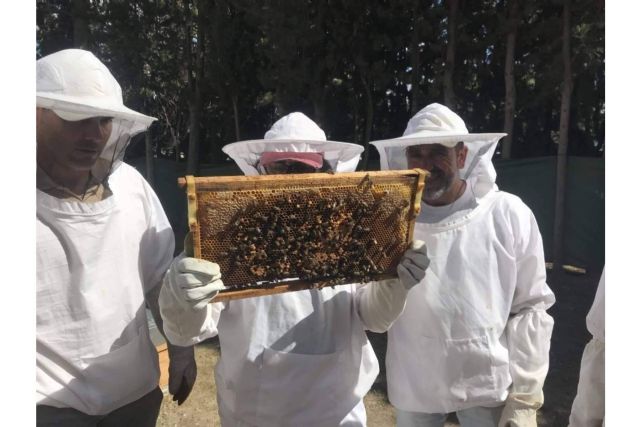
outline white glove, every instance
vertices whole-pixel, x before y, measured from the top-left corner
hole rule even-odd
[[[412,242],[409,248],[403,255],[397,269],[399,279],[384,280],[376,283],[371,283],[359,288],[357,292],[357,302],[358,312],[363,323],[368,330],[379,333],[387,331],[404,309],[408,291],[423,279],[429,264],[425,242],[417,240]]]
[[[164,278],[158,301],[163,322],[164,333],[171,344],[186,346],[192,345],[216,332],[215,325],[216,321],[214,312],[208,302],[216,296],[219,291],[225,288],[221,278],[220,270],[217,264],[204,260],[187,257],[183,253],[175,258]]]
[[[537,409],[541,407],[542,402],[538,399],[527,396],[517,397],[519,396],[509,395],[497,427],[537,427]]]
[[[420,240],[416,240],[411,242],[410,246],[404,254],[400,262],[397,267],[397,273],[399,278],[405,289],[409,290],[418,283],[425,277],[427,268],[429,267],[430,261],[427,255],[426,243]]]
[[[218,264],[205,260],[194,258],[178,256],[173,261],[163,283],[163,287],[167,287],[173,299],[173,303],[181,306],[186,309],[199,310],[206,308],[208,302],[216,296],[219,291],[225,289],[221,276]]]

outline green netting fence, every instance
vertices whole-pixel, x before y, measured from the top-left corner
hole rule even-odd
[[[605,161],[601,158],[570,157],[567,166],[568,171],[566,197],[564,241],[564,263],[594,271],[600,271],[604,265],[605,251]],[[544,241],[544,247],[547,261],[552,261],[553,247],[553,227],[555,200],[556,157],[551,157],[534,158],[503,161],[499,160],[494,161],[498,175],[497,183],[500,189],[518,195],[533,211],[537,219]],[[176,233],[177,250],[181,249],[183,236],[186,230],[186,199],[183,192],[177,185],[177,178],[184,175],[184,164],[162,159],[154,159],[154,187],[164,207],[168,217]],[[230,162],[222,166],[203,166],[200,171],[199,176],[232,175],[240,175],[240,170]],[[131,163],[145,176],[144,159],[137,159]]]

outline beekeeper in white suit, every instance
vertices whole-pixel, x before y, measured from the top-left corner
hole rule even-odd
[[[587,328],[593,337],[585,347],[582,358],[577,393],[573,403],[569,421],[569,427],[605,427],[605,272],[603,268],[594,301],[586,319]]]
[[[160,303],[166,332],[170,341],[178,345],[191,345],[218,334],[220,340],[221,356],[215,373],[219,411],[223,426],[283,427],[288,426],[366,426],[366,415],[363,400],[379,372],[378,362],[364,329],[380,332],[387,330],[404,307],[408,290],[423,278],[428,262],[423,242],[413,242],[412,248],[405,253],[398,270],[400,279],[365,285],[348,285],[207,304],[224,285],[217,264],[187,257],[173,264],[162,289]],[[266,134],[264,140],[243,141],[227,145],[223,149],[239,166],[245,174],[311,172],[329,169],[338,172],[354,171],[363,148],[354,144],[327,141],[324,132],[302,113],[292,113],[278,120]]]
[[[121,88],[109,71],[92,53],[70,48],[46,56],[36,61],[36,126],[37,148],[36,197],[36,275],[36,409],[38,426],[155,426],[163,394],[158,386],[159,370],[157,353],[150,339],[145,307],[147,303],[162,328],[157,300],[163,277],[173,259],[174,235],[157,196],[138,172],[122,162],[125,149],[133,135],[145,130],[155,119],[136,112],[123,105]],[[181,348],[170,345],[170,391],[180,403],[187,397],[195,380],[196,370],[193,348]]]
[[[420,111],[410,120],[403,136],[396,139],[371,142],[380,152],[381,169],[424,168],[431,173],[423,193],[422,209],[415,226],[414,239],[425,240],[431,262],[423,280],[409,292],[405,310],[389,330],[386,362],[389,399],[396,409],[398,426],[443,426],[447,413],[456,412],[462,426],[536,426],[536,411],[543,403],[542,387],[548,370],[548,359],[553,320],[546,312],[556,299],[547,284],[542,241],[533,213],[518,197],[498,190],[495,184],[496,173],[490,161],[498,140],[505,134],[469,134],[461,118],[443,105],[431,104]]]

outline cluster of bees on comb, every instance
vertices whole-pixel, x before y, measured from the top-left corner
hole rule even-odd
[[[409,203],[399,195],[388,191],[372,191],[372,183],[366,178],[358,187],[358,191],[345,193],[320,189],[305,189],[289,193],[281,193],[272,197],[268,210],[257,201],[236,214],[223,232],[229,244],[224,252],[217,254],[225,259],[228,271],[222,273],[228,275],[237,269],[246,269],[251,279],[248,283],[234,286],[238,288],[259,286],[268,288],[288,278],[297,278],[311,284],[315,287],[334,286],[340,284],[369,282],[384,271],[382,267],[392,254],[405,250],[405,243],[397,235],[380,243],[372,232],[371,226],[390,227],[406,214]]]

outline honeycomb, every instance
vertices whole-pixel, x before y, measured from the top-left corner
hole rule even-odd
[[[190,230],[193,234],[194,256],[219,263],[227,294],[246,289],[263,290],[265,294],[282,283],[301,283],[307,288],[373,281],[396,276],[395,268],[411,239],[425,177],[425,171],[405,171],[363,172],[332,174],[307,174],[240,177],[186,177],[189,200]]]

